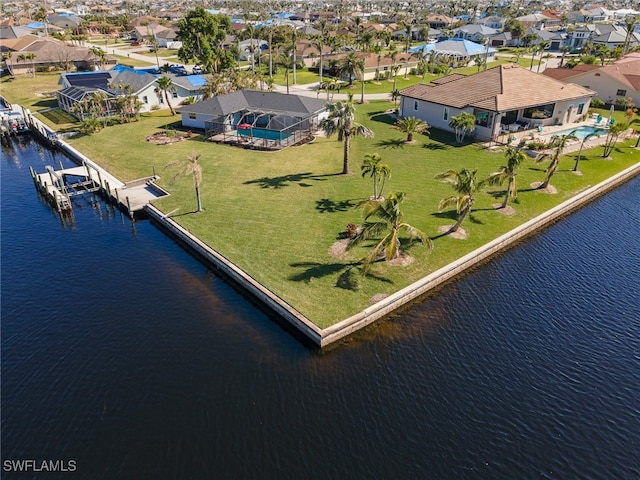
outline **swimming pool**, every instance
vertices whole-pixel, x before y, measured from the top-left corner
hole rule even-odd
[[[578,139],[582,141],[587,136],[594,132],[598,131],[600,135],[606,134],[606,130],[602,128],[599,128],[591,126],[583,126],[576,128],[563,130],[555,132],[545,135],[545,138],[550,138],[554,136],[560,136],[567,135],[572,132],[574,132],[574,134]]]
[[[248,129],[238,129],[237,131],[238,135],[246,137],[251,137],[270,140],[278,140],[283,141],[287,139],[291,135],[290,133],[271,130],[264,129],[260,128],[250,128]]]

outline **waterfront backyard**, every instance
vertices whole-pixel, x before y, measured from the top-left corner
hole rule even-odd
[[[144,142],[146,137],[178,120],[162,112],[143,118],[141,122],[110,127],[96,134],[70,140],[73,145],[124,181],[157,173],[162,177],[159,184],[171,191],[171,195],[155,204],[179,223],[293,306],[321,328],[329,326],[369,306],[373,301],[400,289],[638,161],[640,156],[632,141],[620,145],[612,154],[613,160],[601,159],[602,147],[582,151],[581,176],[571,172],[575,154],[564,156],[552,183],[559,193],[549,194],[531,189],[530,184],[543,179],[546,165],[527,160],[518,170],[519,195],[513,216],[504,216],[493,208],[505,188],[490,187],[479,193],[473,211],[463,226],[469,236],[464,240],[439,235],[439,227],[454,224],[456,215],[453,209],[437,212],[439,200],[453,194],[452,188],[433,179],[436,174],[451,169],[478,169],[478,177],[482,179],[505,163],[504,150],[487,150],[480,144],[456,145],[452,134],[433,129],[429,137],[420,134],[415,144],[404,144],[405,136],[394,128],[388,102],[372,102],[358,107],[359,120],[375,132],[374,139],[355,138],[351,151],[351,175],[340,175],[342,164],[342,143],[333,138],[318,138],[313,143],[275,153],[261,152],[202,142],[199,136],[170,145],[157,146]],[[350,223],[362,223],[362,217],[354,205],[372,195],[372,181],[360,175],[360,167],[366,154],[378,152],[392,170],[383,195],[401,191],[408,195],[402,207],[405,221],[425,232],[433,239],[434,247],[430,254],[419,242],[406,249],[413,261],[400,267],[377,262],[365,279],[356,274],[357,285],[349,289],[340,284],[340,277],[368,253],[371,243],[366,243],[338,257],[329,253]],[[193,153],[199,154],[203,173],[201,188],[203,211],[196,214],[196,201],[193,179],[187,176],[170,181],[173,172],[163,167],[170,162],[183,159]]]
[[[609,160],[601,158],[603,147],[583,150],[579,176],[571,171],[576,153],[563,156],[552,183],[558,194],[548,194],[531,188],[531,183],[542,181],[547,163],[537,164],[529,158],[518,170],[519,197],[513,215],[502,215],[493,206],[500,201],[505,187],[488,187],[478,194],[471,215],[462,223],[468,238],[461,240],[439,234],[440,227],[454,224],[457,215],[452,207],[438,213],[438,202],[454,193],[450,186],[436,181],[433,176],[446,170],[477,169],[480,180],[506,163],[503,148],[487,149],[485,145],[473,143],[456,144],[454,135],[434,129],[429,136],[417,135],[413,144],[404,143],[406,135],[393,128],[392,102],[374,101],[357,106],[358,120],[375,132],[375,139],[354,138],[350,154],[352,175],[341,175],[343,143],[320,136],[312,143],[275,152],[262,152],[204,142],[200,135],[169,145],[155,145],[145,140],[154,133],[179,127],[179,117],[162,110],[143,116],[139,122],[110,126],[93,135],[72,137],[69,142],[121,180],[128,181],[158,173],[160,182],[172,195],[155,203],[157,207],[238,266],[323,329],[362,310],[378,299],[397,291],[640,160],[640,151],[634,148],[635,138],[619,144]],[[372,180],[360,176],[360,167],[368,153],[378,153],[392,170],[383,193],[406,192],[406,200],[402,206],[404,220],[433,238],[434,249],[430,253],[419,243],[405,248],[412,260],[399,266],[376,262],[365,279],[359,276],[357,262],[368,253],[372,243],[365,243],[341,255],[338,243],[350,223],[362,223],[361,213],[354,207],[373,193]],[[163,169],[168,164],[196,153],[203,171],[201,190],[204,211],[197,213],[193,178],[183,176],[171,182],[174,171]],[[69,131],[78,128],[71,117],[54,109],[37,116],[54,128]],[[52,88],[45,75],[30,79],[17,79],[15,85],[3,82],[3,91],[28,91],[18,87],[20,82],[38,83],[29,92],[47,92]],[[24,95],[10,100],[30,106],[35,111],[52,106],[46,95],[28,99]],[[343,283],[345,271],[356,273]],[[615,112],[617,122],[623,119],[622,112]]]

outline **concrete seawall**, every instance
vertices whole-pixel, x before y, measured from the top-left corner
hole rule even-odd
[[[543,228],[621,184],[640,174],[640,162],[599,184],[580,193],[570,199],[449,264],[356,314],[325,329],[321,329],[290,305],[267,289],[245,272],[151,205],[145,208],[151,219],[166,231],[253,295],[256,300],[268,307],[315,344],[323,347],[335,342],[363,328],[450,280],[535,232]]]

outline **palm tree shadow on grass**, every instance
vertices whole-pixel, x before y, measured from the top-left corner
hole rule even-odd
[[[350,210],[355,206],[354,202],[350,199],[339,201],[334,201],[327,198],[324,198],[316,201],[316,209],[321,213],[329,213],[342,212]]]
[[[308,283],[316,278],[321,278],[332,275],[338,275],[336,282],[337,287],[349,290],[355,290],[359,288],[358,281],[354,281],[350,277],[358,276],[357,278],[361,277],[360,272],[360,262],[326,264],[314,262],[299,262],[290,264],[293,268],[305,268],[300,273],[290,276],[288,279],[292,281]],[[383,277],[376,276],[369,273],[367,277],[387,283],[392,283],[391,281]]]
[[[378,146],[385,148],[393,148],[395,149],[400,148],[404,148],[405,144],[405,139],[403,138],[399,138],[401,139],[395,139],[383,140],[376,143],[375,145]]]
[[[423,144],[422,148],[423,148],[434,151],[437,150],[446,150],[452,147],[449,146],[444,144],[443,144],[435,142],[431,142]]]
[[[272,188],[274,189],[278,189],[290,186],[296,184],[301,187],[311,187],[313,181],[325,181],[325,177],[337,176],[337,174],[314,175],[310,172],[303,172],[305,173],[292,174],[276,177],[264,177],[252,180],[245,181],[244,184],[247,185],[256,184],[264,189]]]

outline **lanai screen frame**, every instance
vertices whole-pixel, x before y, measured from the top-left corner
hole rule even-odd
[[[222,141],[226,143],[243,143],[247,146],[259,148],[274,149],[281,149],[299,142],[313,134],[319,127],[319,121],[320,111],[314,112],[303,117],[297,112],[282,110],[265,109],[244,107],[227,114],[219,115],[205,122],[205,140],[217,135],[222,135]],[[266,115],[270,116],[269,124],[273,118],[284,117],[296,120],[295,122],[281,129],[272,129],[260,127],[254,127],[257,121]],[[253,116],[252,127],[248,135],[238,135],[238,126],[244,123],[249,123],[244,121],[248,116]],[[259,137],[254,137],[252,133],[254,128],[261,130],[265,130],[278,133],[276,138],[270,139]]]

